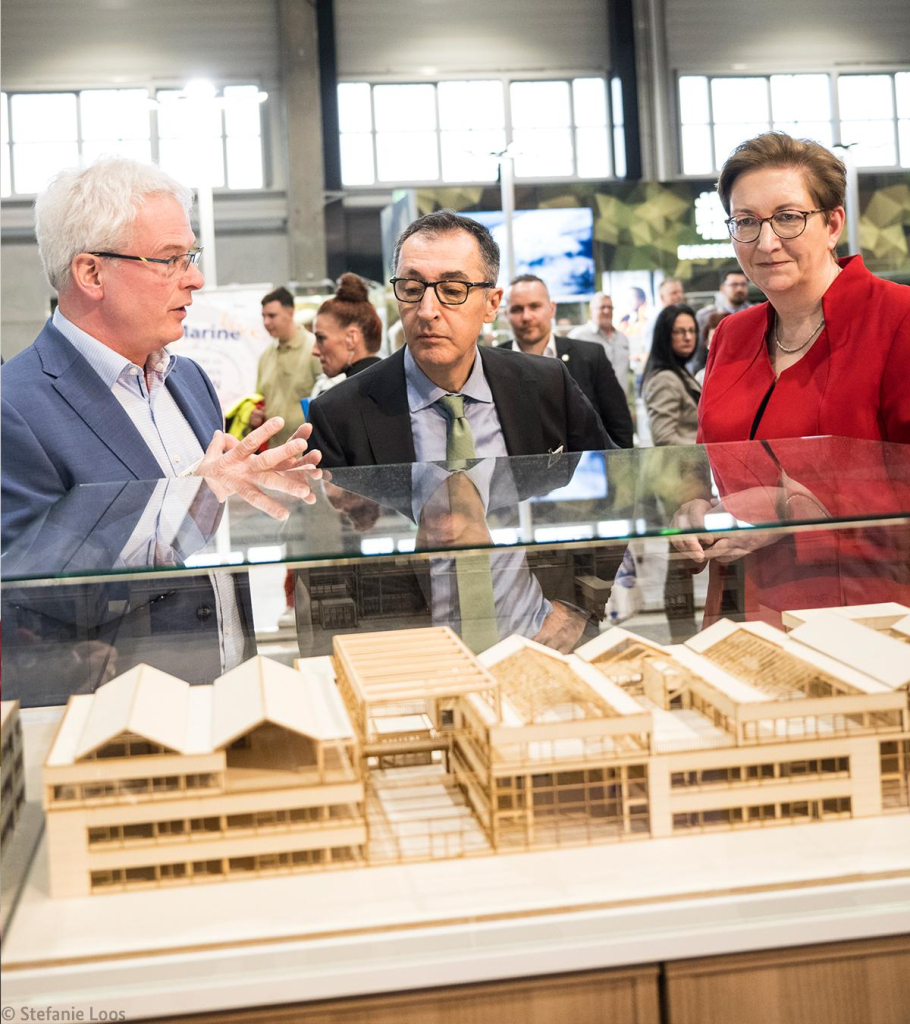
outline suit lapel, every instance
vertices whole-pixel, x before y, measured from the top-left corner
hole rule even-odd
[[[365,390],[370,400],[361,405],[361,415],[375,463],[380,464],[412,463],[416,459],[404,371],[404,348],[380,364]]]
[[[537,382],[527,376],[511,357],[496,357],[496,351],[481,346],[478,350],[482,359],[484,374],[490,387],[502,429],[507,451],[510,456],[541,454],[547,450],[543,437],[540,415],[540,404]]]
[[[160,467],[130,418],[92,367],[53,327],[49,326],[43,333],[40,348],[44,370],[57,378],[54,385],[55,389],[104,444],[125,466],[136,479],[158,479],[163,475]]]

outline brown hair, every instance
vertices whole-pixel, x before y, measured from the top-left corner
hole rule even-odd
[[[340,277],[335,296],[323,302],[317,311],[317,316],[327,314],[332,315],[343,329],[355,323],[362,333],[367,350],[373,354],[381,348],[382,325],[375,308],[368,300],[368,290],[366,284],[357,274],[345,273]]]
[[[716,310],[707,317],[704,327],[704,331],[705,337],[712,330],[717,328],[722,320],[732,315],[729,311]]]
[[[294,310],[295,304],[294,298],[288,289],[282,286],[270,292],[263,297],[261,301],[262,307],[274,301],[278,301],[283,306]]]
[[[734,183],[740,175],[754,170],[768,168],[796,168],[803,172],[806,186],[818,208],[824,210],[827,222],[827,212],[844,205],[846,188],[846,171],[843,163],[827,149],[818,143],[807,139],[795,139],[783,132],[768,131],[740,144],[727,159],[720,173],[716,188],[727,215],[731,213],[731,194]]]

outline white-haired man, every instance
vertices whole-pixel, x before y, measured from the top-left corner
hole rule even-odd
[[[283,446],[258,456],[255,449],[282,427],[281,419],[270,420],[239,443],[223,433],[221,408],[211,382],[195,362],[169,354],[166,346],[180,338],[193,293],[203,285],[189,217],[191,192],[156,168],[125,159],[107,158],[87,168],[59,173],[36,202],[36,234],[42,262],[59,299],[57,308],[34,343],[6,364],[2,373],[3,540],[5,549],[79,484],[155,480],[194,473],[209,479],[219,494],[241,491],[250,495],[269,470],[283,468],[306,449],[306,430]],[[216,619],[204,593],[195,614],[200,621]],[[289,486],[298,497],[309,498],[305,479]],[[222,668],[238,660],[240,651],[226,654],[222,643]],[[319,457],[311,451],[303,460],[312,465]]]

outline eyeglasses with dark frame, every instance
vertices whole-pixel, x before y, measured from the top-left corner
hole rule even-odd
[[[817,209],[808,211],[790,210],[783,210],[765,218],[757,218],[749,216],[737,217],[730,217],[725,223],[732,238],[738,241],[746,243],[755,241],[760,237],[762,226],[766,222],[770,223],[773,231],[779,238],[790,239],[798,237],[805,231],[808,217],[814,214],[828,212],[823,209]]]
[[[133,255],[129,255],[102,251],[88,253],[96,257],[137,261],[147,263],[162,264],[167,266],[169,275],[176,272],[185,273],[191,265],[197,265],[203,251],[203,247],[199,247],[188,252],[165,258],[146,257]]]
[[[471,289],[477,287],[493,287],[495,283],[489,281],[471,282],[458,280],[428,281],[399,277],[395,277],[389,280],[393,286],[395,296],[399,301],[407,303],[417,303],[421,301],[428,286],[433,288],[440,303],[447,305],[458,305],[466,302]]]

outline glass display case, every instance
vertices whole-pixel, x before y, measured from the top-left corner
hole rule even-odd
[[[313,480],[313,503],[288,498],[281,485],[221,500],[203,479],[81,486],[3,539],[3,697],[21,702],[28,810],[43,798],[48,834],[23,869],[24,889],[4,933],[3,967],[12,1003],[126,1010],[130,1017],[219,1010],[584,970],[645,971],[625,979],[658,1001],[655,976],[640,965],[830,941],[880,941],[906,930],[910,851],[910,446],[824,437],[803,439],[335,470]],[[289,767],[258,760],[256,729],[281,717],[319,752],[291,767],[323,789],[292,807],[243,773]],[[812,612],[883,604],[863,641],[893,660],[864,670],[847,614],[825,650]],[[171,764],[157,773],[132,765],[127,789],[110,782],[124,756]],[[275,692],[299,683],[305,699],[257,717]],[[328,706],[349,717],[349,733],[327,732]],[[188,841],[222,845],[210,858],[180,852]],[[302,670],[248,666],[257,653]],[[83,713],[82,724],[67,727],[66,702]],[[294,604],[293,625],[277,626],[287,600]],[[346,847],[319,840],[344,826]],[[222,737],[199,738],[207,714]],[[206,798],[218,814],[185,809]],[[793,753],[810,740],[819,754]]]
[[[335,470],[315,483],[315,504],[292,501],[278,492],[219,500],[197,479],[81,486],[4,541],[2,598],[4,695],[25,705],[60,704],[143,661],[192,683],[207,683],[274,640],[275,603],[293,586],[296,629],[284,632],[278,658],[331,654],[335,634],[449,624],[476,653],[512,633],[568,652],[619,621],[640,623],[645,634],[660,642],[680,642],[721,616],[780,624],[783,610],[895,601],[910,604],[910,448],[892,444],[825,437],[817,438],[486,460],[458,468],[429,464]]]

